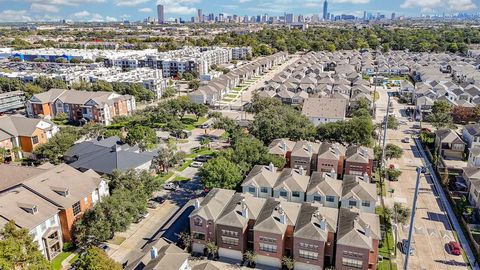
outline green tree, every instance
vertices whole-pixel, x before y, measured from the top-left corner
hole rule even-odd
[[[456,126],[453,123],[453,119],[450,113],[444,113],[442,112],[434,113],[433,112],[428,115],[427,116],[425,120],[429,122],[438,130],[444,128],[452,128]]]
[[[403,172],[397,169],[390,169],[390,168],[386,170],[387,176],[391,181],[397,181],[401,175],[402,173]]]
[[[291,270],[293,269],[295,264],[295,260],[290,257],[284,256],[282,258],[282,264],[286,269]]]
[[[208,112],[208,107],[202,104],[198,104],[192,103],[189,107],[189,111],[195,115],[196,117],[197,122],[200,118],[201,117],[205,116]]]
[[[392,115],[389,115],[388,118],[387,123],[387,127],[388,129],[392,129],[394,130],[398,129],[398,125],[399,125],[398,121],[396,117]]]
[[[390,211],[393,219],[396,220],[397,223],[404,224],[404,225],[408,223],[411,212],[409,208],[406,207],[399,203],[394,203],[394,205],[392,209]]]
[[[248,111],[256,114],[262,111],[267,109],[271,109],[277,107],[282,106],[282,104],[280,100],[275,98],[263,97],[255,93],[252,99],[252,103],[248,110]]]
[[[374,125],[370,117],[355,117],[348,121],[342,121],[327,123],[320,125],[317,129],[317,138],[322,141],[327,141],[338,142],[344,144],[359,144],[369,146],[372,144],[373,140]]]
[[[242,172],[238,166],[234,163],[223,156],[219,156],[206,162],[202,167],[199,174],[201,178],[204,185],[209,189],[216,188],[235,189],[241,182],[243,178]]]
[[[108,257],[106,253],[99,248],[95,247],[90,247],[84,252],[80,255],[78,259],[75,263],[75,269],[84,270],[120,270],[122,269],[121,265],[116,262],[112,259]]]
[[[403,149],[400,147],[394,144],[388,143],[385,147],[385,158],[386,160],[393,159],[400,159],[403,154]],[[382,152],[382,148],[378,146],[374,147],[375,157],[377,160],[381,160]]]
[[[192,80],[188,82],[188,88],[193,90],[197,90],[200,86],[200,81],[198,80]]]
[[[6,157],[8,156],[9,152],[5,147],[0,147],[0,163],[6,162],[5,161]]]
[[[98,92],[96,91],[112,92],[113,90],[113,86],[111,83],[101,80],[99,80],[91,85],[91,91],[92,91]]]
[[[76,128],[70,127],[63,128],[56,134],[46,143],[42,144],[36,148],[33,152],[37,158],[41,159],[45,159],[54,164],[58,164],[66,151],[80,138],[80,134]]]
[[[157,153],[157,157],[155,158],[154,163],[161,168],[163,172],[168,172],[170,167],[172,167],[177,164],[181,164],[179,163],[184,159],[185,155],[185,153],[181,151],[178,151],[176,144],[172,141],[168,141],[165,145],[160,146]]]
[[[253,251],[248,250],[243,254],[244,258],[247,263],[248,266],[251,267],[255,266],[257,262],[257,254]]]
[[[151,128],[146,126],[137,125],[129,129],[125,140],[128,144],[133,145],[138,144],[141,149],[143,150],[150,149],[154,147],[156,143],[156,135],[155,131]]]
[[[4,228],[0,233],[0,269],[5,270],[15,269],[36,270],[50,270],[50,263],[45,259],[43,254],[39,251],[37,243],[32,241],[33,239],[27,230],[18,228],[13,220],[11,220],[5,224]]]

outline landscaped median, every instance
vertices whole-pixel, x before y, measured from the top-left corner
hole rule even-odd
[[[378,262],[377,269],[382,270],[397,270],[397,265],[395,261],[394,262],[395,256],[394,254],[395,250],[395,241],[393,236],[392,225],[389,217],[386,212],[384,208],[380,207],[376,207],[376,213],[380,216],[380,220],[382,228],[385,232],[384,238],[380,241],[379,246],[379,258],[381,255],[382,260]]]

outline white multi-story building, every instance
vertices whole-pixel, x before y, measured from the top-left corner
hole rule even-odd
[[[250,47],[234,47],[236,48],[231,48],[232,58],[232,59],[237,60],[242,60],[247,59],[247,57],[252,55],[252,48]]]

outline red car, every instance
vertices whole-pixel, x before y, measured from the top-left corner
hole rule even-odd
[[[459,243],[454,241],[452,241],[448,243],[448,246],[451,254],[456,255],[460,255],[461,253],[461,248]]]

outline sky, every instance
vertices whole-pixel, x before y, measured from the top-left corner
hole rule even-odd
[[[222,13],[226,15],[254,15],[267,14],[271,16],[289,13],[309,15],[316,14],[322,14],[323,0],[0,0],[0,22],[57,21],[63,19],[78,21],[117,21],[128,20],[133,21],[142,20],[150,16],[156,18],[156,4],[163,4],[165,8],[165,15],[166,19],[178,18],[189,19],[196,14],[196,9],[202,9],[204,14],[213,13]],[[364,12],[375,14],[379,12],[388,16],[394,11],[396,15],[417,16],[424,14],[452,14],[460,12],[475,13],[480,12],[480,0],[328,0],[329,12],[335,14],[351,14],[362,17]]]

